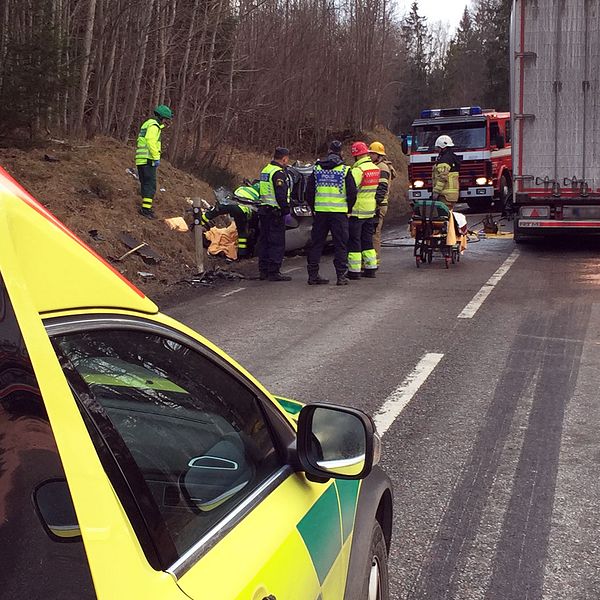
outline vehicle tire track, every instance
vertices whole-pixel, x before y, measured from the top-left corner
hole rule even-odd
[[[540,562],[547,545],[558,460],[564,406],[575,383],[582,344],[569,341],[583,339],[589,316],[589,309],[568,304],[562,307],[540,307],[524,315],[482,426],[473,447],[470,458],[458,480],[418,577],[406,598],[440,600],[457,596],[458,578],[469,556],[494,482],[501,464],[504,447],[510,435],[513,419],[523,395],[539,373],[541,378],[536,385],[536,397],[516,477],[513,498],[509,507],[496,557],[497,563],[486,598],[497,600],[513,599],[500,584],[504,577],[510,584],[517,564],[524,571],[519,585],[535,571],[535,589],[541,589],[539,582],[543,579],[543,566]],[[512,541],[520,526],[519,511],[527,510],[520,495],[529,492],[529,498],[535,497],[537,506],[528,510],[531,526],[540,529],[530,531],[523,548],[515,549]],[[545,456],[543,439],[537,437],[551,436],[549,452]],[[538,597],[525,596],[517,585],[517,599]],[[537,477],[536,466],[541,460],[545,464]],[[565,338],[562,343],[547,338]],[[544,410],[548,404],[552,406],[548,413]]]

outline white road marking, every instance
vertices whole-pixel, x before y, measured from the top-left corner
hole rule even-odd
[[[458,316],[458,318],[472,318],[477,312],[494,288],[506,274],[517,259],[519,255],[519,251],[515,250],[504,262],[500,267],[490,278],[475,295]]]
[[[436,353],[428,353],[424,355],[415,368],[397,388],[391,393],[380,408],[373,417],[379,433],[382,437],[385,433],[408,404],[444,356],[444,354]]]
[[[224,297],[227,297],[242,291],[246,289],[247,288],[241,287],[243,288],[237,288],[229,292],[225,293],[220,296]]]
[[[296,267],[292,268],[283,271],[281,272],[285,274],[290,273],[302,269],[302,267]]]

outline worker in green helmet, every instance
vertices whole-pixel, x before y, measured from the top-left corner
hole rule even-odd
[[[154,110],[154,116],[148,119],[142,124],[137,140],[137,145],[135,158],[138,171],[142,201],[139,213],[147,218],[152,219],[156,218],[153,209],[153,202],[156,191],[157,170],[161,157],[161,134],[166,122],[170,121],[173,117],[173,111],[166,105],[159,105]]]

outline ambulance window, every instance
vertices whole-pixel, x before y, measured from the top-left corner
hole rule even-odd
[[[98,404],[120,437],[147,486],[147,490],[165,523],[179,556],[195,544],[282,465],[258,400],[252,391],[223,366],[178,341],[158,335],[154,331],[102,329],[54,337],[55,346],[82,380],[92,400]],[[115,455],[124,456],[113,441],[106,442],[116,450]]]
[[[78,526],[61,461],[37,380],[9,298],[0,278],[0,597],[15,599],[58,598],[68,600],[96,598],[83,543],[78,533]],[[40,511],[40,501],[43,506],[44,516]]]

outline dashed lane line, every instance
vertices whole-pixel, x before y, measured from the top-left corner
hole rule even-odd
[[[519,251],[515,250],[504,262],[500,267],[490,278],[475,295],[469,303],[465,307],[458,316],[458,318],[468,319],[473,317],[477,312],[494,288],[506,274],[517,259],[519,255]]]
[[[227,297],[245,290],[247,288],[241,287],[243,288],[237,288],[221,295],[223,297]]]
[[[436,353],[427,353],[421,359],[414,369],[406,378],[388,397],[383,404],[375,414],[373,418],[380,436],[383,436],[414,396],[433,371],[444,356],[444,354]]]

